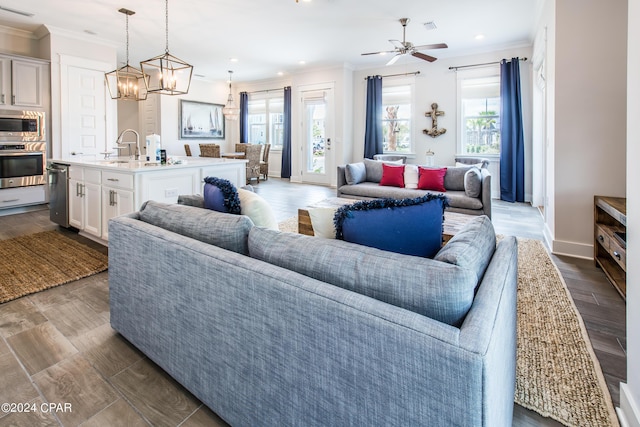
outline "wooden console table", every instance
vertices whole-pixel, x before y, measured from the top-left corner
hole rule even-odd
[[[594,196],[594,261],[597,266],[601,267],[606,276],[618,291],[622,297],[626,299],[626,198]]]

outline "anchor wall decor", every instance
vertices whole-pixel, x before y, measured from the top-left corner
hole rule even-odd
[[[437,118],[439,116],[444,115],[444,111],[437,111],[438,105],[436,102],[431,104],[432,111],[424,113],[426,117],[431,117],[432,121],[432,129],[423,129],[423,133],[430,136],[434,138],[443,134],[446,133],[446,129],[442,128],[438,129]]]

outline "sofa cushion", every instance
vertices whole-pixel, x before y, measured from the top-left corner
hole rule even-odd
[[[249,217],[256,226],[265,227],[278,230],[278,224],[271,206],[258,194],[244,189],[239,189],[238,194],[240,202],[241,214]]]
[[[382,177],[380,181],[380,185],[387,186],[404,187],[404,165],[393,165],[383,164],[383,173]]]
[[[384,164],[388,164],[403,165],[403,160],[391,161],[378,161],[365,158],[363,161],[366,171],[366,181],[371,182],[379,183],[382,178],[383,171],[382,166]]]
[[[366,170],[364,162],[359,162],[357,163],[347,164],[345,168],[345,179],[348,184],[353,185],[358,184],[366,180]]]
[[[444,177],[447,172],[447,168],[431,168],[419,167],[419,175],[418,188],[424,190],[429,190],[442,192],[446,192],[446,189],[444,185]]]
[[[494,229],[490,219],[486,216],[482,215],[475,218],[465,225],[462,230],[455,235],[434,257],[435,260],[457,265],[471,271],[475,274],[476,280],[479,283],[491,259],[492,254],[496,246],[496,237]]]
[[[211,209],[220,212],[225,212],[235,214],[241,214],[240,200],[235,186],[229,181],[225,179],[214,177],[206,177],[204,180],[205,184],[204,189],[204,207],[207,209]]]
[[[381,199],[358,202],[340,207],[335,213],[336,238],[350,242],[398,253],[424,257],[432,257],[440,249],[442,242],[442,228],[444,211],[446,204],[445,196],[429,194],[419,198],[403,199]]]
[[[465,174],[468,170],[475,166],[469,165],[470,166],[452,167],[448,167],[447,172],[444,178],[444,185],[447,190],[461,191],[465,190],[464,182],[464,178]]]
[[[285,233],[254,227],[249,234],[249,248],[250,256],[331,284],[389,303],[454,326],[461,324],[473,301],[476,282],[473,272],[453,264],[440,262],[425,258],[402,255],[339,240],[323,239],[292,233]]]
[[[474,166],[467,171],[464,176],[464,184],[465,194],[470,197],[476,198],[480,197],[482,190],[482,177],[480,169]]]
[[[418,185],[419,177],[418,166],[413,164],[405,165],[404,176],[405,188],[410,189],[417,189]]]
[[[173,204],[168,204],[152,201],[146,201],[141,208],[139,214],[142,221],[185,236],[232,251],[246,255],[248,254],[247,240],[249,231],[254,225],[249,217],[242,215],[234,215],[196,207]]]

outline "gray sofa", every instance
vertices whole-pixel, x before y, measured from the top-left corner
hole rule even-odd
[[[448,243],[433,259],[405,256],[345,242],[276,231],[254,226],[248,217],[220,213],[195,207],[149,202],[138,212],[112,219],[109,223],[109,275],[111,326],[232,426],[276,425],[281,426],[498,426],[511,425],[515,382],[517,249],[514,237],[505,238],[496,246],[492,225],[486,217],[478,217]]]
[[[479,191],[471,192],[467,189],[465,175],[473,165],[447,168],[447,172],[444,178],[444,186],[449,203],[448,211],[476,215],[485,215],[491,219],[491,175],[487,168],[477,169],[481,178]],[[381,166],[383,162],[366,159],[362,162],[366,171],[366,177],[364,181],[354,181],[348,176],[347,165],[341,165],[337,167],[337,197],[354,199],[389,198],[399,199],[419,197],[435,191],[386,186],[379,185],[382,172]]]

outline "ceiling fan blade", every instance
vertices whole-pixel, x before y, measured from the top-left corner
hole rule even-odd
[[[391,53],[396,53],[396,51],[394,50],[390,51],[383,51],[373,52],[363,53],[360,55],[383,55]]]
[[[445,43],[439,43],[437,44],[428,44],[426,45],[414,46],[415,51],[416,50],[422,50],[437,49],[448,48],[448,45]]]
[[[398,40],[391,40],[390,38],[389,42],[394,45],[397,49],[404,49],[405,47],[404,43]]]
[[[418,58],[431,62],[433,62],[437,60],[435,57],[418,52],[412,52],[411,55]]]
[[[394,64],[400,57],[404,55],[405,54],[397,54],[388,61],[386,65],[388,66]]]

